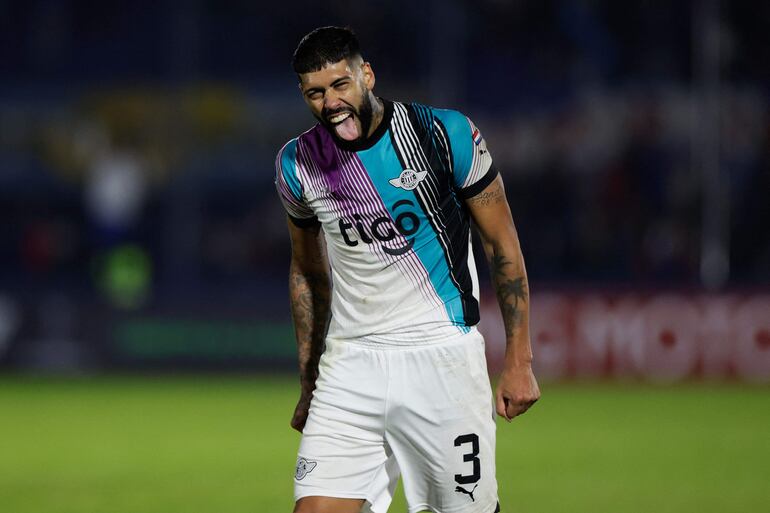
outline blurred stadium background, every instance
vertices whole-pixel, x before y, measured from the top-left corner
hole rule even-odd
[[[767,476],[770,358],[770,6],[767,1],[437,0],[248,2],[172,1],[126,3],[32,0],[0,2],[0,509],[4,512],[279,512],[291,508],[291,476],[298,437],[287,428],[297,390],[286,284],[289,250],[283,213],[273,189],[273,160],[281,145],[314,123],[300,97],[288,62],[299,37],[318,25],[347,24],[355,29],[374,68],[380,96],[463,110],[483,130],[504,179],[527,262],[532,292],[532,337],[544,398],[527,416],[499,429],[499,462],[504,511],[770,511]],[[492,371],[499,367],[502,339],[495,305],[488,294],[482,317]],[[401,498],[390,511],[406,512]]]

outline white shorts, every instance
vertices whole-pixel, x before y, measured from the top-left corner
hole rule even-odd
[[[385,513],[390,505],[399,475],[403,476],[404,489],[410,513],[429,511],[436,513],[494,513],[497,508],[497,485],[495,475],[495,413],[487,370],[482,336],[473,328],[470,333],[439,344],[411,346],[386,346],[328,339],[319,366],[319,375],[299,449],[295,483],[295,500],[308,496],[319,496],[366,499],[364,512]]]

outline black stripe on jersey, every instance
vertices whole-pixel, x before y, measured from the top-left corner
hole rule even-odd
[[[459,265],[450,265],[453,280],[462,294],[463,309],[468,326],[476,324],[479,318],[478,303],[473,294],[473,283],[468,266],[468,257],[470,226],[470,220],[464,204],[459,201],[455,192],[451,146],[448,133],[441,121],[434,116],[432,110],[425,106],[417,104],[411,104],[412,110],[407,109],[414,126],[418,130],[422,129],[427,134],[420,139],[430,143],[423,145],[423,151],[428,154],[431,167],[429,171],[437,177],[439,185],[446,188],[438,191],[439,197],[444,199],[444,203],[440,205],[438,218],[442,220],[443,224],[453,229],[447,232],[450,242],[445,248],[449,262],[455,262]],[[458,218],[453,222],[449,221],[454,217]]]
[[[493,163],[485,175],[475,183],[459,191],[460,196],[465,199],[475,196],[484,190],[498,176],[498,172]]]
[[[454,173],[454,162],[449,141],[448,133],[442,122],[435,118],[434,123],[437,135],[436,140],[439,147],[439,154],[441,157],[446,159],[447,168],[452,176]]]
[[[473,282],[468,265],[468,256],[470,221],[464,207],[457,198],[453,185],[451,153],[448,136],[443,126],[438,124],[429,108],[416,104],[409,105],[399,104],[394,110],[390,134],[392,143],[401,164],[405,168],[428,171],[428,175],[413,191],[416,198],[437,236],[450,272],[450,276],[461,297],[465,325],[470,326],[479,322],[479,305],[473,294]]]

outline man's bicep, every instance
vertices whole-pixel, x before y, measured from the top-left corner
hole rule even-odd
[[[485,187],[482,191],[475,195],[465,199],[466,204],[484,243],[489,244],[500,241],[506,237],[515,236],[515,230],[509,206],[506,198],[504,186],[501,176],[497,175],[494,180]]]
[[[292,263],[297,266],[302,270],[316,272],[320,271],[327,272],[327,262],[324,242],[320,223],[297,224],[294,220],[287,218],[287,224],[290,236],[292,248]]]

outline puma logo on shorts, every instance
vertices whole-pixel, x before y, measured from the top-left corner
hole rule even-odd
[[[467,490],[460,486],[455,487],[455,492],[463,493],[469,495],[469,496],[474,503],[475,501],[475,497],[474,499],[473,493],[478,486],[478,482],[471,491],[467,491]]]

